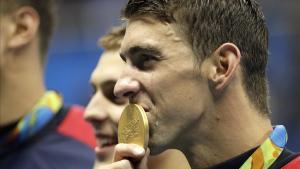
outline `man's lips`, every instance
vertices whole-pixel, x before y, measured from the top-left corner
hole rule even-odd
[[[145,112],[149,112],[149,108],[148,107],[143,105],[144,104],[139,104],[144,110]]]
[[[151,122],[153,117],[152,117],[151,113],[152,115],[150,108],[148,108],[148,107],[141,104],[141,106],[144,110],[146,114],[148,120],[149,126]]]
[[[96,133],[97,143],[99,148],[107,147],[108,146],[112,146],[118,143],[117,136],[115,135],[105,134],[97,132]]]
[[[95,148],[95,152],[99,160],[104,160],[108,158],[112,155],[114,150],[114,146],[116,145],[118,141],[117,140],[117,136],[115,135],[105,134],[97,132],[96,133],[97,143],[97,147]]]

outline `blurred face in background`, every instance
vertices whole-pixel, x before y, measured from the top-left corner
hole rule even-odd
[[[116,98],[113,93],[114,87],[116,82],[119,77],[124,66],[124,63],[119,56],[119,50],[118,49],[114,50],[109,50],[104,52],[101,57],[98,64],[92,73],[90,81],[94,89],[94,93],[86,109],[85,115],[85,119],[89,121],[93,125],[95,133],[97,140],[97,146],[95,150],[97,157],[100,161],[107,161],[111,162],[115,144],[117,144],[117,124],[120,117],[122,111],[127,103],[127,99]]]

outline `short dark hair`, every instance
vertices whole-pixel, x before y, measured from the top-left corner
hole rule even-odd
[[[267,29],[264,16],[258,4],[255,0],[129,0],[129,1],[123,12],[124,17],[128,19],[140,16],[149,16],[162,22],[173,23],[183,36],[189,43],[199,62],[210,56],[214,50],[218,48],[222,44],[228,42],[234,43],[240,49],[242,57],[241,60],[241,65],[243,73],[243,86],[252,104],[262,113],[269,113],[268,102],[268,88],[265,69],[267,64],[268,54],[268,29]]]
[[[110,50],[119,49],[121,47],[121,43],[124,37],[126,29],[125,30],[125,26],[120,26],[118,27],[113,27],[109,32],[99,39],[98,43],[99,45],[100,46],[104,48],[104,50]]]
[[[38,12],[40,19],[39,33],[40,35],[40,51],[42,55],[42,56],[41,60],[44,61],[48,48],[53,31],[55,23],[55,10],[56,8],[54,0],[0,0],[1,2],[1,14],[7,14],[14,11],[21,7],[26,6],[32,7],[33,8]]]

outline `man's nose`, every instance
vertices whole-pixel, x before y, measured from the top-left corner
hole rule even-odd
[[[130,98],[128,97],[132,97],[137,94],[140,89],[140,85],[138,81],[130,77],[121,77],[117,82],[114,88],[114,94],[115,96],[120,98],[125,97]]]
[[[98,94],[95,94],[90,101],[86,108],[84,115],[85,120],[90,121],[105,121],[108,117],[108,113],[105,112],[100,104],[101,104],[101,99],[100,99]]]

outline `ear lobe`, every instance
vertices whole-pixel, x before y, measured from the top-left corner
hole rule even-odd
[[[28,7],[22,7],[16,11],[12,14],[13,16],[12,18],[13,26],[10,27],[11,31],[10,32],[12,33],[9,39],[8,46],[8,48],[20,48],[28,44],[35,38],[38,33],[39,22],[39,16],[36,11],[32,8]]]
[[[211,77],[211,80],[213,84],[215,92],[219,93],[220,92],[227,86],[229,85],[231,81],[235,74],[237,68],[240,62],[241,55],[239,49],[234,44],[230,43],[226,43],[224,44],[223,44],[215,51],[213,55],[215,71]]]

